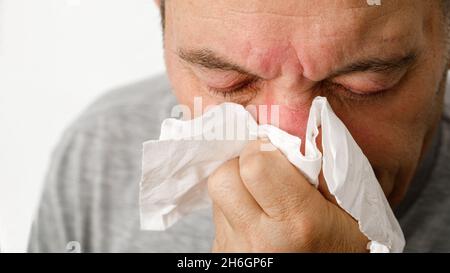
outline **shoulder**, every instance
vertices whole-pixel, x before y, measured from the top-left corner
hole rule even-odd
[[[121,197],[121,188],[130,188],[130,181],[139,181],[142,151],[142,142],[159,137],[161,122],[170,115],[171,108],[177,102],[171,92],[167,78],[162,75],[133,84],[121,87],[108,92],[99,98],[80,115],[66,130],[53,153],[47,176],[47,186],[54,184],[60,194],[72,195],[74,191],[83,190],[76,185],[82,185],[87,196],[92,193],[90,189],[107,184],[113,184],[116,192],[110,194]]]
[[[141,80],[141,81],[116,88],[107,92],[94,102],[85,112],[83,116],[95,114],[120,110],[125,110],[130,107],[137,107],[138,110],[145,110],[140,108],[146,108],[151,106],[156,107],[160,107],[174,102],[174,98],[171,92],[171,88],[168,79],[166,75],[158,75],[153,77]]]
[[[142,143],[150,139],[159,138],[161,122],[169,116],[172,108],[176,103],[176,98],[172,95],[167,76],[157,76],[136,83],[120,87],[107,92],[99,98],[86,109],[81,114],[65,131],[53,153],[51,171],[54,167],[68,170],[71,161],[79,162],[86,168],[91,169],[89,162],[95,160],[97,164],[116,164],[123,168],[130,169],[138,169],[141,155]],[[132,166],[125,162],[133,162]],[[99,175],[99,169],[94,172]]]
[[[120,187],[130,188],[128,181],[139,181],[140,174],[142,143],[150,139],[155,139],[159,136],[161,122],[170,115],[171,110],[176,101],[171,92],[167,78],[162,75],[109,91],[98,99],[82,113],[78,119],[66,130],[53,154],[48,174],[50,181],[52,177],[64,182],[57,183],[71,184],[68,188],[80,183],[90,188],[99,184],[103,186],[106,181],[115,185],[119,192],[115,193],[120,197]]]
[[[158,137],[161,121],[169,115],[175,100],[171,93],[167,77],[160,76],[112,90],[99,98],[80,115],[65,132],[52,155],[39,208],[32,231],[29,250],[41,252],[64,252],[67,241],[79,241],[83,246],[85,252],[122,252],[130,243],[125,240],[141,240],[132,236],[139,226],[138,201],[142,145],[144,141]],[[111,242],[105,245],[105,241]]]
[[[145,79],[139,82],[127,85],[111,90],[107,92],[99,98],[86,109],[82,113],[79,117],[67,130],[69,133],[75,131],[95,131],[108,129],[113,131],[122,130],[143,130],[147,137],[153,137],[158,136],[160,122],[170,114],[170,110],[176,103],[176,98],[172,95],[169,81],[165,75],[160,75],[151,78]]]
[[[111,91],[102,96],[84,111],[76,121],[67,129],[53,153],[47,175],[46,183],[48,194],[62,196],[64,200],[70,200],[71,196],[77,196],[92,204],[96,204],[95,200],[99,197],[97,189],[102,188],[101,195],[109,195],[118,202],[107,204],[111,207],[120,206],[121,201],[135,205],[134,194],[138,189],[140,174],[142,151],[142,142],[159,137],[161,123],[169,114],[175,99],[171,93],[167,79],[163,76],[158,76],[138,83],[122,87]],[[130,192],[129,196],[126,192]]]

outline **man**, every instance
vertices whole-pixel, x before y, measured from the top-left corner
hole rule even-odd
[[[246,105],[280,105],[280,128],[303,139],[310,105],[315,96],[325,96],[338,116],[345,124],[369,160],[384,192],[401,223],[407,242],[406,251],[450,251],[450,166],[450,121],[443,110],[448,62],[447,1],[400,0],[394,1],[381,1],[381,5],[370,5],[370,1],[356,0],[332,1],[287,0],[213,1],[166,0],[158,3],[162,9],[167,74],[176,99],[171,96],[166,78],[156,78],[111,93],[92,106],[66,133],[54,155],[41,205],[30,243],[30,251],[64,251],[69,242],[78,242],[83,252],[164,251],[207,251],[366,252],[368,240],[359,230],[356,221],[337,206],[322,180],[319,189],[313,188],[278,151],[260,152],[258,142],[250,143],[240,157],[224,164],[208,179],[209,192],[213,202],[213,215],[207,210],[193,214],[166,232],[139,231],[138,204],[138,183],[140,174],[141,142],[158,137],[160,121],[169,116],[171,108],[177,102],[193,108],[193,97],[202,97],[204,107],[229,101]]]

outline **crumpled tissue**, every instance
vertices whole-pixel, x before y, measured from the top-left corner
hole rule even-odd
[[[200,117],[185,121],[173,118],[167,119],[162,123],[160,139],[147,141],[143,145],[142,177],[140,187],[140,202],[141,228],[148,230],[164,230],[176,223],[179,219],[196,210],[210,207],[211,202],[207,190],[207,178],[224,162],[237,157],[250,139],[266,138],[286,156],[288,160],[302,172],[311,184],[317,186],[320,172],[322,170],[328,189],[338,202],[339,206],[357,220],[361,231],[370,241],[368,248],[372,252],[402,252],[405,244],[403,233],[379,184],[370,163],[341,120],[337,117],[325,97],[316,97],[312,103],[308,120],[305,141],[305,154],[300,153],[301,139],[291,135],[272,125],[258,125],[250,113],[241,104],[225,103],[214,107]],[[316,141],[320,127],[322,131],[322,154],[317,147]],[[237,129],[228,136],[231,122]],[[238,128],[245,128],[245,134]]]

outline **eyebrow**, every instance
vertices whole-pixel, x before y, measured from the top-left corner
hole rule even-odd
[[[210,69],[214,69],[226,71],[234,71],[243,74],[257,77],[246,69],[230,61],[225,58],[218,55],[209,49],[192,50],[188,50],[180,49],[178,52],[178,56],[185,61],[191,64],[200,66],[204,68]]]
[[[416,62],[418,54],[414,51],[405,55],[388,59],[384,59],[375,57],[357,61],[335,71],[327,78],[331,78],[346,74],[358,72],[366,72],[385,73],[389,72],[400,71],[412,65]],[[234,71],[246,75],[258,77],[246,69],[218,55],[209,49],[189,50],[180,49],[178,52],[178,56],[185,61],[191,64],[200,66],[209,69],[214,69],[226,71]]]
[[[337,70],[338,71],[333,72],[330,78],[335,77],[342,75],[347,74],[358,72],[366,72],[385,73],[390,72],[401,71],[411,66],[416,63],[418,55],[416,51],[412,51],[403,56],[399,56],[387,59],[376,58],[371,58],[364,60],[357,61]]]

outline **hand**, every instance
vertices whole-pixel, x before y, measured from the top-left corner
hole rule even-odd
[[[259,140],[252,142],[244,149],[239,158],[226,162],[209,177],[208,184],[209,194],[213,201],[215,229],[214,252],[367,252],[368,239],[360,232],[357,221],[338,206],[332,195],[328,191],[321,175],[320,184],[318,189],[311,185],[296,167],[291,164],[279,150],[267,151],[261,151],[260,146],[265,142]]]

